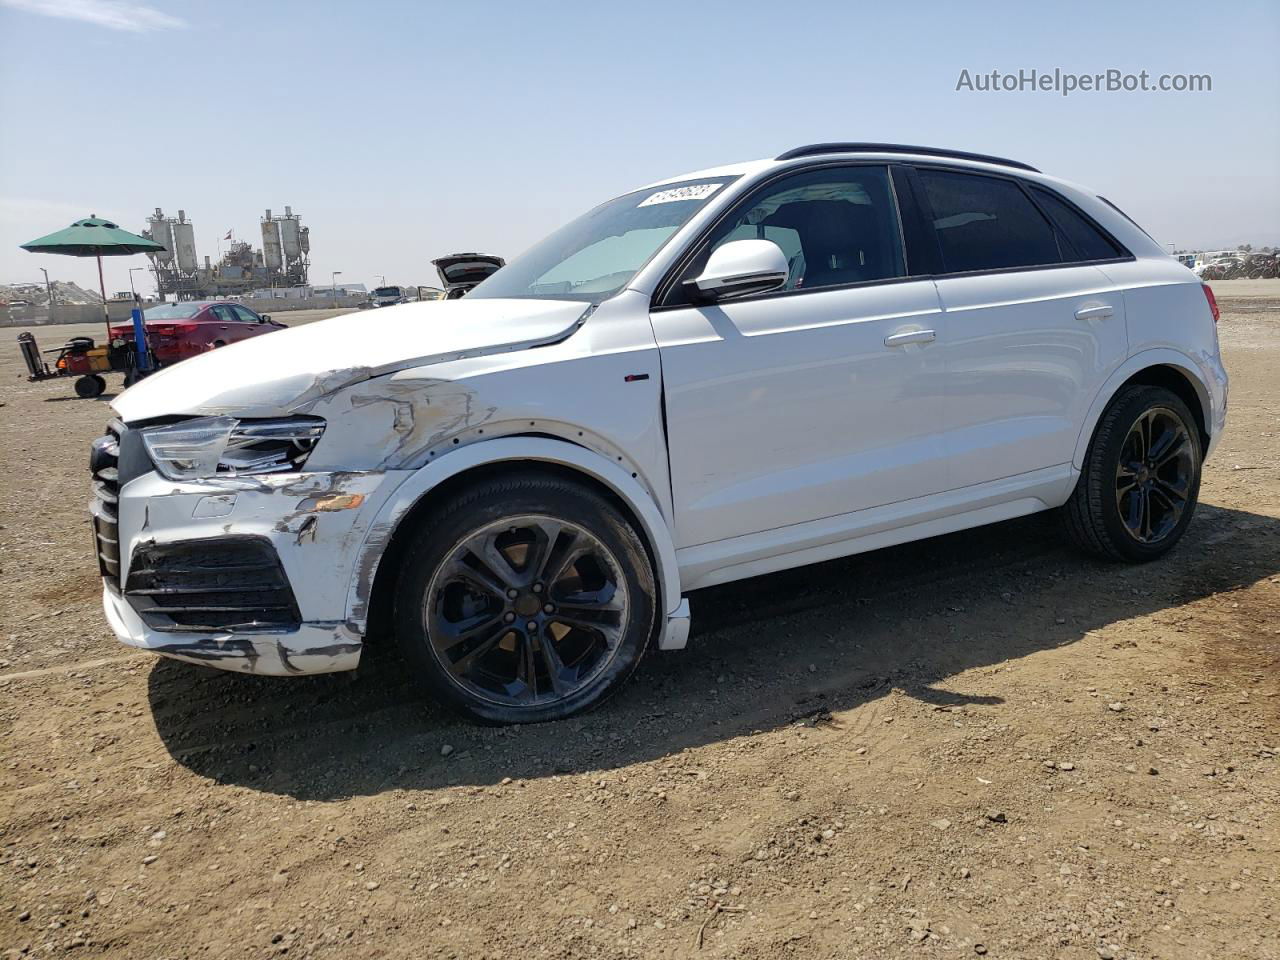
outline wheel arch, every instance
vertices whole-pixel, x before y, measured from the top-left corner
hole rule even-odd
[[[507,472],[535,469],[582,482],[603,495],[627,517],[645,546],[655,570],[660,614],[663,619],[675,612],[682,599],[673,537],[659,506],[637,477],[590,449],[550,436],[508,436],[465,446],[420,468],[405,480],[378,512],[361,547],[347,602],[348,620],[365,635],[385,628],[397,566],[396,561],[409,537],[436,504],[467,483]]]
[[[1077,470],[1082,469],[1089,445],[1101,416],[1121,390],[1131,385],[1140,384],[1164,387],[1181,398],[1196,419],[1201,441],[1202,453],[1207,453],[1211,441],[1212,405],[1210,390],[1196,363],[1178,351],[1161,349],[1148,351],[1132,357],[1112,374],[1091,405],[1078,438],[1072,463]]]

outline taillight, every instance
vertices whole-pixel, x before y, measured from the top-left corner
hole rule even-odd
[[[1220,318],[1220,310],[1213,292],[1208,284],[1202,283],[1202,288],[1212,315],[1215,324],[1219,322]]]

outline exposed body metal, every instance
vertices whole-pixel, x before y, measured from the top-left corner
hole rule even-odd
[[[375,325],[357,314],[289,330],[192,359],[142,382],[112,403],[128,425],[176,416],[321,417],[328,426],[301,474],[174,482],[152,472],[125,483],[119,493],[121,576],[138,544],[232,533],[266,536],[274,544],[297,597],[303,627],[289,634],[156,635],[109,589],[104,598],[109,621],[123,641],[169,656],[256,673],[316,672],[353,668],[367,627],[372,588],[392,538],[413,509],[442,484],[481,467],[551,464],[609,492],[628,512],[653,559],[664,621],[658,646],[679,649],[687,640],[691,589],[1015,517],[1064,504],[1076,483],[1093,429],[1111,397],[1135,375],[1158,367],[1182,378],[1198,401],[1209,450],[1224,428],[1227,383],[1213,322],[1197,279],[1122,215],[1082,188],[1033,172],[976,161],[895,153],[851,153],[848,162],[923,163],[1011,176],[1052,187],[1119,239],[1134,255],[1112,261],[969,275],[935,275],[659,310],[652,301],[665,277],[714,220],[767,177],[834,161],[832,155],[754,162],[682,177],[737,177],[670,237],[620,291],[594,307],[577,300],[465,299],[407,304],[380,312]]]

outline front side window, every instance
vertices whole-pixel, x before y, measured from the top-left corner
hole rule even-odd
[[[994,270],[1060,263],[1062,259],[1054,229],[1017,184],[1010,180],[974,174],[920,168],[918,175],[931,211],[933,227],[941,249],[944,271],[950,273]]]
[[[597,304],[619,292],[677,230],[734,178],[728,177],[685,181],[626,194],[601,205],[556,231],[472,289],[467,298],[534,298],[578,300]]]
[[[778,244],[789,262],[789,273],[782,290],[811,290],[905,276],[903,249],[898,218],[886,168],[876,165],[814,170],[787,177],[753,195],[717,226],[703,250],[684,273],[683,280],[699,274],[711,252],[725,243],[745,239],[765,239]],[[688,302],[678,284],[668,299],[667,304]]]
[[[232,307],[236,316],[240,322],[251,323],[258,323],[260,319],[259,316],[248,309],[238,305]]]
[[[1072,247],[1076,259],[1085,261],[1113,259],[1122,255],[1116,244],[1098,228],[1056,194],[1040,187],[1032,186],[1031,191]]]
[[[220,322],[235,322],[236,318],[235,314],[229,306],[220,304],[214,306],[212,309],[215,316]]]

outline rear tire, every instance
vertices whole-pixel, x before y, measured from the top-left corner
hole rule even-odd
[[[1080,549],[1109,559],[1144,563],[1162,556],[1178,542],[1192,518],[1197,503],[1203,457],[1200,433],[1193,415],[1182,400],[1166,388],[1136,384],[1121,391],[1104,412],[1094,432],[1076,488],[1060,512],[1067,535]]]
[[[517,724],[559,720],[601,704],[635,670],[653,634],[657,607],[654,571],[644,546],[625,518],[609,501],[587,486],[549,474],[528,473],[482,481],[449,499],[420,524],[405,554],[394,597],[395,633],[404,655],[432,696],[470,719],[491,724]]]

